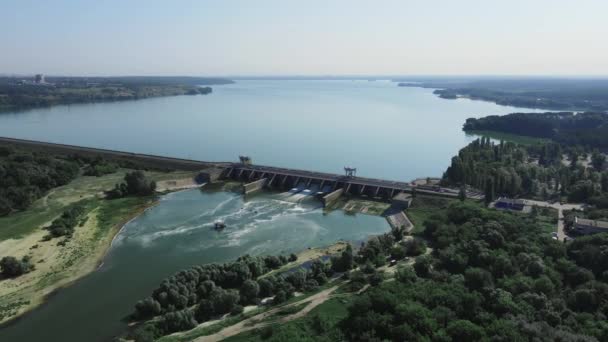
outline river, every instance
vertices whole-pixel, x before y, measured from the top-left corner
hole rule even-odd
[[[399,180],[410,180],[416,177],[440,176],[458,150],[473,138],[465,135],[460,129],[466,117],[508,113],[522,110],[476,101],[438,99],[429,88],[400,88],[388,81],[251,81],[215,87],[213,94],[206,96],[185,96],[149,99],[137,101],[63,106],[0,114],[0,136],[12,137],[214,161],[235,161],[240,153],[250,155],[256,163],[338,173],[346,166],[358,167],[358,175]],[[130,313],[134,303],[149,294],[164,277],[193,264],[228,261],[244,254],[258,255],[296,252],[309,247],[328,245],[340,239],[358,241],[390,229],[383,218],[365,215],[347,215],[338,210],[325,215],[312,197],[292,193],[262,194],[245,202],[239,195],[227,192],[188,190],[162,196],[159,204],[126,225],[118,235],[99,269],[56,294],[44,305],[12,324],[0,330],[0,341],[108,341],[126,327],[121,318]],[[210,227],[215,219],[223,219],[229,227],[219,234]]]

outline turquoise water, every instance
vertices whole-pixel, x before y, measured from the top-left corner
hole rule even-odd
[[[148,210],[141,216],[127,224],[116,237],[109,252],[100,268],[69,287],[58,292],[44,305],[13,324],[0,330],[0,341],[108,341],[127,327],[121,320],[131,312],[136,301],[150,294],[163,278],[179,270],[195,264],[230,261],[244,254],[257,255],[268,254],[275,255],[301,251],[309,247],[326,246],[338,240],[360,241],[369,236],[386,232],[390,228],[382,217],[363,215],[347,215],[340,210],[324,215],[317,200],[309,196],[289,193],[275,194],[262,194],[245,202],[239,194],[225,192],[209,192],[196,189],[169,194],[162,197],[159,205]],[[217,219],[223,219],[228,227],[219,233],[213,229],[213,222]]]
[[[387,81],[240,81],[232,85],[215,87],[213,95],[160,98],[128,102],[61,106],[18,113],[0,113],[0,136],[5,136],[206,160],[224,161],[235,160],[239,154],[249,154],[256,163],[339,173],[345,165],[357,167],[359,175],[407,181],[420,176],[440,176],[454,154],[474,137],[467,137],[460,129],[466,117],[508,113],[517,110],[488,103],[463,100],[450,101],[439,99],[429,89],[401,88]],[[121,319],[131,312],[134,303],[149,294],[163,278],[192,264],[228,261],[244,254],[272,254],[296,252],[311,247],[328,245],[340,239],[355,241],[389,230],[384,218],[365,215],[349,216],[338,210],[324,216],[317,201],[300,193],[262,194],[246,202],[235,193],[190,190],[163,196],[159,205],[127,224],[117,236],[102,265],[98,270],[55,294],[46,304],[9,326],[0,329],[0,341],[108,341],[126,327]],[[212,226],[215,219],[223,219],[229,227],[221,232],[213,231]]]

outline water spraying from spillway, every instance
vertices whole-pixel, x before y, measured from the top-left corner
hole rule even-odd
[[[300,203],[304,201],[311,201],[315,200],[314,196],[318,193],[320,189],[318,184],[311,184],[307,187],[304,182],[300,182],[293,188],[289,190],[278,195],[278,198],[284,201],[295,203]]]

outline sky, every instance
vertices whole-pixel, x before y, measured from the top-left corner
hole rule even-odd
[[[89,75],[191,75],[195,76],[262,75],[569,75],[608,76],[608,0],[436,0],[432,1],[388,0],[215,0],[71,0],[0,0],[0,74]]]

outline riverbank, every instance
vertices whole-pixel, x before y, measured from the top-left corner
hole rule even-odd
[[[103,198],[103,191],[110,188],[122,179],[126,170],[101,177],[80,177],[69,184],[55,189],[34,203],[31,208],[18,214],[0,218],[0,224],[3,228],[0,244],[1,257],[10,255],[19,258],[28,255],[35,266],[34,270],[19,277],[0,280],[0,324],[8,323],[42,304],[55,292],[92,272],[98,268],[110,247],[115,236],[125,224],[157,203],[156,197],[136,198],[126,198],[107,200]],[[81,204],[86,208],[85,219],[81,225],[77,226],[71,239],[56,238],[44,242],[48,232],[42,228],[47,226],[69,206],[77,203]],[[160,181],[165,181],[171,178],[184,179],[188,172],[165,173],[150,172],[149,177]]]
[[[327,299],[326,295],[332,292],[337,288],[337,284],[333,282],[328,284],[318,292],[308,293],[297,293],[296,296],[280,306],[256,305],[245,306],[243,314],[237,316],[233,316],[229,314],[224,315],[220,318],[204,322],[190,330],[174,333],[161,337],[156,341],[169,342],[204,341],[208,339],[213,340],[220,331],[230,330],[236,333],[241,332],[241,328],[247,322],[260,321],[285,308],[300,304],[301,303],[314,301],[316,297]],[[339,241],[331,245],[325,247],[309,248],[297,253],[297,260],[286,264],[280,268],[272,271],[260,277],[263,278],[297,268],[312,261],[320,258],[338,254],[344,250],[348,243],[343,241]],[[299,316],[302,316],[315,306],[311,306],[308,310],[300,312]]]

